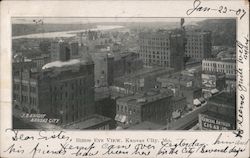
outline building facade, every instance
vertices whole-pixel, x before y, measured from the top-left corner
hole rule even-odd
[[[194,31],[186,31],[186,35],[187,43],[185,47],[185,56],[188,57],[195,59],[199,61],[200,61],[205,58],[210,58],[211,56],[211,51],[212,47],[211,40],[211,32],[207,31],[196,30]]]
[[[117,122],[118,126],[120,126],[123,128],[127,128],[130,126],[140,123],[144,121],[148,121],[160,124],[165,124],[169,122],[171,120],[172,98],[173,94],[171,90],[165,90],[153,89],[149,91],[144,93],[132,95],[117,99],[116,104],[116,115],[115,119]]]
[[[60,124],[64,124],[75,121],[88,116],[89,115],[94,114],[95,110],[94,101],[94,63],[86,58],[84,59],[70,59],[66,61],[56,61],[48,63],[41,68],[43,69],[39,72],[33,70],[31,67],[25,66],[25,68],[16,68],[16,66],[13,66],[13,104],[15,108],[23,111],[27,113],[43,113],[47,116],[52,118],[56,118],[60,119]],[[64,60],[65,58],[61,59]]]
[[[205,71],[216,72],[225,73],[226,77],[226,78],[235,77],[236,77],[236,60],[223,60],[215,58],[209,58],[211,59],[206,59],[202,60],[202,70]]]
[[[146,33],[140,33],[139,36],[139,50],[140,58],[143,59],[144,64],[148,66],[155,66],[170,67],[175,69],[176,70],[183,70],[184,66],[184,51],[185,40],[185,36],[183,31],[165,31],[159,30],[161,31]]]

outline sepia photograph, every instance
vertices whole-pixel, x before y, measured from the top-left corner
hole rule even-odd
[[[249,2],[242,0],[223,1],[219,0],[182,0],[178,1],[170,0],[142,1],[120,0],[82,1],[76,0],[52,1],[14,0],[0,2],[0,121],[0,157],[7,158],[52,158],[56,157],[67,158],[83,157],[94,158],[204,158],[212,157],[229,158],[249,158],[249,128],[249,26]]]
[[[36,130],[34,129],[55,130],[64,129],[69,130],[198,130],[236,130],[236,125],[236,31],[237,23],[236,18],[184,18],[180,17],[162,18],[118,17],[114,18],[102,17],[96,18],[66,17],[11,17],[12,47],[12,129]]]

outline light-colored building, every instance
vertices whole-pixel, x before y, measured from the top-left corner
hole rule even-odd
[[[225,73],[225,74],[227,78],[234,77],[235,77],[236,73],[236,60],[223,60],[215,58],[210,58],[212,59],[206,59],[202,60],[202,70],[205,71],[216,72]]]
[[[183,30],[175,31],[160,30],[156,32],[149,32],[140,33],[139,36],[139,50],[140,58],[143,59],[144,64],[148,66],[153,66],[170,67],[175,69],[176,70],[183,70],[184,68],[184,57],[185,52],[184,47],[185,41],[184,34]]]
[[[205,58],[210,58],[211,56],[211,51],[212,47],[211,40],[211,32],[207,31],[196,30],[194,31],[186,31],[186,38],[187,42],[185,46],[185,55],[186,57],[190,57],[192,58],[200,61]]]

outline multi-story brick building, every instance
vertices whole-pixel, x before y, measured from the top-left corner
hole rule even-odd
[[[88,58],[77,59],[73,59],[65,60],[66,59],[59,56],[60,61],[54,61],[44,65],[41,72],[34,71],[31,67],[20,68],[13,67],[13,103],[14,107],[23,111],[27,113],[42,113],[46,114],[46,116],[60,119],[60,123],[64,124],[78,120],[89,115],[94,114],[95,109],[94,104],[94,66],[93,62]]]
[[[171,99],[173,95],[172,91],[171,90],[157,89],[153,89],[149,91],[144,93],[140,93],[133,95],[117,99],[116,110],[116,115],[115,120],[117,121],[118,125],[124,128],[126,128],[132,125],[134,125],[144,121],[148,121],[153,122],[160,124],[165,124],[169,122],[171,118],[172,101]]]
[[[140,58],[144,60],[143,61],[145,65],[154,66],[170,67],[175,69],[176,70],[183,70],[184,67],[185,35],[184,31],[180,30],[174,30],[170,31],[164,30],[160,30],[156,32],[144,33],[140,33],[139,36],[139,50]]]
[[[194,31],[186,31],[186,35],[187,43],[185,46],[185,55],[186,57],[190,57],[199,61],[200,61],[205,58],[210,58],[211,56],[211,51],[212,47],[211,40],[211,32],[207,31],[196,30]]]

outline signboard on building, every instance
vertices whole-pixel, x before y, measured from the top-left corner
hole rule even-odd
[[[228,130],[233,129],[232,124],[228,122],[218,118],[209,116],[209,115],[200,114],[199,116],[199,120],[200,128],[203,130]]]
[[[215,88],[216,86],[216,76],[215,75],[207,74],[202,74],[202,85],[205,87],[211,88]]]

